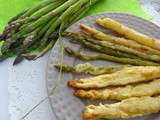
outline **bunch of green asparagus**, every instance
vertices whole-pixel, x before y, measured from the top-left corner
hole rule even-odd
[[[98,0],[44,0],[38,4],[30,9],[28,9],[22,12],[10,20],[5,28],[3,32],[0,36],[0,40],[3,41],[2,47],[1,48],[1,52],[0,61],[4,60],[14,54],[16,54],[17,57],[14,63],[15,64],[19,63],[20,62],[25,58],[29,60],[32,60],[40,57],[45,54],[48,50],[52,48],[55,42],[58,38],[57,34],[61,34],[65,29],[75,22],[80,19],[85,12],[89,9],[91,5],[95,4]],[[40,51],[33,54],[33,50],[37,50]]]

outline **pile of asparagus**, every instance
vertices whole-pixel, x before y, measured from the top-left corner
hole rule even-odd
[[[68,53],[70,55],[78,58],[85,61],[96,60],[102,60],[116,62],[124,64],[136,65],[149,66],[156,66],[160,65],[160,64],[152,61],[146,60],[142,58],[132,54],[128,54],[127,51],[123,52],[116,50],[121,48],[117,46],[117,48],[118,49],[113,49],[116,48],[115,46],[110,45],[110,49],[109,46],[105,46],[105,44],[101,44],[101,41],[95,40],[97,39],[89,38],[87,37],[89,36],[85,36],[79,33],[70,32],[66,32],[62,34],[65,36],[69,36],[68,37],[72,38],[72,41],[75,41],[80,43],[88,48],[90,48],[98,51],[101,53],[90,54],[74,51],[74,50],[68,47],[65,48],[66,53]],[[150,55],[146,55],[147,59],[148,57]]]
[[[62,34],[65,37],[69,37],[71,41],[72,42],[76,43],[81,44],[87,48],[96,50],[98,53],[89,54],[84,52],[84,53],[77,51],[74,50],[68,47],[65,48],[66,53],[67,53],[72,56],[76,57],[84,61],[97,60],[102,60],[121,63],[124,64],[136,65],[141,66],[159,66],[160,64],[160,52],[159,47],[160,41],[159,43],[158,39],[152,38],[143,34],[139,33],[136,31],[121,24],[116,21],[112,20],[112,21],[108,18],[105,19],[109,19],[109,23],[108,21],[103,22],[104,26],[102,25],[100,26],[110,27],[110,29],[115,31],[118,32],[118,29],[121,35],[127,35],[124,37],[118,37],[107,34],[97,30],[96,29],[83,24],[80,25],[80,29],[84,34],[76,32],[67,32],[67,31]],[[122,30],[120,31],[118,26],[122,26]],[[127,37],[133,37],[128,39],[127,38]],[[101,22],[97,24],[102,24],[102,22]],[[140,42],[142,40],[144,43]]]
[[[1,52],[0,61],[4,60],[14,54],[16,54],[17,57],[14,63],[15,64],[19,63],[20,62],[25,58],[29,60],[32,60],[40,57],[45,54],[48,50],[52,48],[55,42],[58,38],[57,34],[61,34],[65,29],[75,22],[80,19],[85,12],[89,9],[91,5],[95,4],[98,0],[44,0],[38,4],[30,9],[28,9],[22,12],[10,20],[5,28],[3,32],[0,36],[0,40],[4,42],[1,48]],[[38,54],[37,52],[33,54],[33,50],[39,50]]]

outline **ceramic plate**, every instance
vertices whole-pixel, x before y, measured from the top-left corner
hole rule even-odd
[[[82,100],[73,96],[73,90],[67,86],[67,81],[76,78],[80,78],[85,77],[87,76],[69,73],[68,74],[64,73],[60,82],[53,95],[49,97],[52,109],[55,114],[57,118],[57,120],[82,120],[82,111],[85,106],[89,104],[100,104],[98,103],[102,101],[98,101]],[[106,13],[102,14],[99,14],[94,16],[90,16],[83,19],[74,24],[66,30],[69,31],[79,32],[79,27],[80,23],[83,23],[90,26],[100,30],[106,33],[115,34],[108,30],[104,29],[100,27],[95,24],[95,20],[98,18],[108,17],[117,20],[122,23],[138,31],[147,35],[155,37],[160,39],[160,28],[154,24],[141,18],[126,14],[120,13]],[[60,61],[60,49],[58,41],[52,50],[49,58],[47,70],[46,75],[48,92],[49,90],[50,92],[54,85],[55,86],[58,79],[59,72],[54,68],[54,65],[59,63]],[[68,46],[72,48],[77,51],[87,51],[87,53],[91,53],[94,52],[82,47],[81,45],[75,44],[69,42],[69,39],[63,38],[63,44],[64,46]],[[66,53],[64,56],[64,63],[72,66],[79,63],[83,63],[83,61],[81,61],[75,58],[71,57],[69,57]],[[147,116],[139,118],[129,119],[132,120],[160,120],[160,116],[158,114],[154,114],[154,115]],[[116,63],[102,61],[92,61],[90,62],[97,65],[116,64]],[[111,101],[106,101],[107,103]]]

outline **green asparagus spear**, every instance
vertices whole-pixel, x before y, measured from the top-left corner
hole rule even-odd
[[[49,4],[54,2],[58,0],[44,0],[38,4],[31,9],[26,12],[25,14],[20,17],[22,19],[26,17],[30,16],[37,11],[42,8],[48,5]]]
[[[39,8],[36,12],[35,10],[35,13],[30,16],[23,18],[25,19],[20,19],[14,22],[14,24],[19,24],[17,25],[16,25],[16,29],[14,29],[12,30],[17,30],[17,28],[19,28],[21,32],[19,33],[21,37],[22,36],[25,34],[27,34],[27,33],[32,31],[38,27],[40,22],[37,22],[40,19],[46,18],[47,19],[47,17],[45,17],[47,14],[52,13],[50,12],[55,11],[55,13],[57,9],[57,11],[61,9],[56,8],[59,7],[64,3],[64,0],[57,1],[55,0],[54,2],[54,0],[49,4],[48,4],[40,9]],[[45,22],[45,19],[43,23],[43,20],[41,20],[41,24],[46,24],[44,23],[48,21],[46,20]],[[49,17],[49,14],[48,17],[49,18],[53,17],[51,14]],[[34,22],[35,20],[36,22]]]
[[[40,36],[38,33],[42,30],[40,29],[42,29],[46,26],[43,26],[39,27],[35,30],[32,32],[28,34],[26,35],[28,36],[24,36],[25,38],[23,42],[21,47],[20,48],[22,54],[25,50],[26,52],[28,48],[31,48],[29,47],[35,43],[35,42],[39,40]]]
[[[38,11],[31,16],[35,19],[42,17],[41,16],[46,14],[55,9],[61,5],[66,1],[63,0],[58,1],[54,2],[43,8]]]
[[[70,17],[69,18],[69,19],[64,28],[64,30],[77,21],[81,18],[84,14],[85,13],[89,10],[89,6],[91,6],[95,4],[98,0],[91,0],[93,1],[89,2],[81,7],[79,10],[78,8],[76,12],[75,10],[75,13]]]
[[[25,37],[28,39],[29,38],[31,37],[29,36],[34,36],[35,34],[35,37],[37,33],[41,28],[42,27],[43,27],[42,25],[41,27],[37,28],[37,29],[30,33],[26,36],[25,36],[24,35],[22,39],[17,39],[16,37],[18,36],[14,36],[11,38],[6,40],[3,44],[1,48],[1,53],[4,55],[10,52],[11,51],[10,47],[16,42],[20,42],[23,41],[24,37]],[[23,48],[22,46],[23,49],[27,47],[26,44],[24,46],[22,43]],[[25,43],[25,39],[26,40],[25,38],[24,43]],[[17,35],[16,33],[15,35]]]
[[[86,45],[87,47],[87,44],[94,44],[92,45],[95,49],[95,46],[100,46],[102,50],[98,49],[102,52],[106,49],[110,49],[111,52],[111,50],[114,51],[120,51],[120,53],[123,52],[121,56],[121,53],[119,56],[123,57],[127,57],[127,56],[123,56],[126,54],[130,54],[129,55],[128,57],[130,58],[139,58],[153,61],[158,62],[160,61],[160,56],[156,55],[148,55],[142,52],[135,50],[131,48],[126,47],[121,45],[119,45],[105,41],[99,41],[90,37],[89,37],[85,35],[83,35],[79,33],[69,32],[64,33],[65,36],[67,36],[71,37],[75,40],[77,40],[82,43]],[[109,54],[108,52],[107,54]],[[116,57],[116,54],[115,55]]]
[[[85,40],[84,36],[82,36],[82,35],[78,33],[69,32],[65,32],[61,35],[74,38],[72,40],[72,41],[76,41],[86,46],[86,47],[90,47],[89,48],[97,50],[106,54],[115,56],[120,57],[135,58],[137,59],[140,58],[133,55],[118,51],[108,47],[103,47],[97,44],[94,44]]]
[[[89,63],[84,63],[86,64],[78,64],[74,66],[74,67],[63,64],[62,67],[62,71],[65,72],[72,72],[77,73],[88,74],[95,75],[108,74],[113,73],[122,69],[127,68],[125,67],[130,67],[130,65],[115,66],[115,64],[113,67],[113,65],[97,66],[94,65]],[[60,65],[55,65],[55,66],[59,71],[60,69]]]
[[[20,25],[23,25],[19,28],[21,29],[23,29],[29,26],[25,24],[27,24],[27,23],[37,20],[41,17],[47,14],[51,11],[55,9],[64,3],[64,0],[59,0],[61,1],[57,1],[50,4],[39,10],[29,17],[23,18],[25,19],[19,19],[21,20],[15,22],[22,24]]]
[[[53,39],[47,46],[48,47],[46,47],[40,51],[35,53],[23,53],[19,56],[22,57],[28,60],[35,60],[40,57],[42,56],[50,50],[53,46],[55,42],[54,41]],[[15,63],[17,63],[16,61]],[[18,58],[17,57],[17,59],[18,59]]]
[[[17,20],[29,10],[27,9],[23,11],[16,15],[15,17],[11,18],[9,22],[7,23],[9,24]]]
[[[81,8],[83,9],[77,10],[80,12],[76,12],[70,20],[73,21],[70,23],[75,23],[77,21],[88,11],[90,7],[88,6],[91,6],[95,4],[95,3],[99,1],[97,0],[89,0],[88,4],[85,5]]]
[[[70,55],[78,58],[82,60],[88,61],[93,60],[102,60],[116,62],[124,64],[127,64],[141,66],[159,66],[160,64],[149,61],[137,59],[125,58],[121,58],[117,57],[104,54],[98,53],[100,54],[87,54],[78,52],[71,49],[67,47],[66,49],[65,47],[65,51]]]
[[[22,24],[27,23],[25,22],[29,21],[29,19],[28,21],[29,17],[39,10],[40,10],[45,7],[51,4],[52,3],[56,3],[56,0],[43,0],[45,1],[41,2],[32,8],[27,10],[28,11],[24,12],[24,14],[20,16],[18,16],[19,18],[15,21],[13,21],[13,24],[21,23]],[[20,26],[19,24],[17,27]]]
[[[36,55],[36,57],[34,59],[36,59],[44,55],[44,54],[48,52],[54,46],[55,42],[52,38],[51,42],[47,45],[47,47],[46,47],[39,54]],[[65,24],[65,21],[61,23],[60,28],[59,28],[59,37],[58,40],[60,42],[60,45],[63,42],[61,41],[62,39],[61,39],[61,34]],[[40,48],[42,48],[40,47]],[[61,46],[62,47],[62,46]],[[63,48],[62,49],[63,49]]]
[[[48,47],[46,47],[39,53],[38,53],[34,59],[36,60],[38,58],[42,56],[50,50],[54,45],[55,41],[53,40],[46,46]]]
[[[45,34],[45,32],[49,29],[52,24],[54,24],[54,23],[58,18],[58,16],[55,17],[51,20],[50,20],[45,27],[44,25],[44,29],[43,27],[40,32],[39,31],[38,36],[40,36],[40,37]]]
[[[126,47],[121,45],[117,45],[113,43],[110,43],[106,41],[99,41],[94,39],[86,38],[86,40],[93,43],[94,44],[101,45],[99,46],[110,48],[114,50],[118,50],[125,53],[132,54],[140,58],[153,61],[158,62],[160,62],[160,56],[156,55],[151,55],[140,52],[131,48]]]
[[[22,35],[28,32],[28,31],[32,31],[37,27],[43,24],[44,24],[54,17],[58,14],[62,12],[66,9],[71,5],[75,3],[77,1],[75,0],[69,0],[62,5],[50,12],[39,19],[28,26],[29,27],[24,28],[24,30],[19,34],[23,34]],[[57,27],[59,25],[58,23]]]
[[[55,30],[62,22],[63,21],[66,19],[68,18],[66,17],[68,17],[74,13],[74,11],[82,7],[82,4],[83,6],[86,2],[86,0],[80,0],[74,4],[67,9],[59,18],[60,19],[56,19],[58,20],[54,22],[56,23],[52,24],[52,25],[46,33],[44,37],[42,45],[46,43],[47,39],[47,35],[48,36],[55,31]]]

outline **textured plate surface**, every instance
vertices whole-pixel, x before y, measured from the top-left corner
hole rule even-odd
[[[70,73],[68,74],[63,74],[63,76],[59,84],[54,93],[50,98],[51,105],[55,114],[56,114],[57,120],[82,120],[81,114],[84,107],[89,104],[97,104],[101,101],[98,101],[82,100],[73,96],[73,91],[72,89],[67,87],[67,81],[71,79],[83,77],[86,77],[83,75],[79,75]],[[110,31],[97,26],[94,21],[98,18],[107,17],[112,18],[140,32],[153,37],[158,38],[160,39],[160,28],[152,23],[137,17],[131,15],[120,13],[106,13],[102,14],[99,14],[95,16],[90,16],[83,19],[73,25],[69,28],[68,27],[67,31],[71,31],[78,32],[80,23],[84,23],[85,24],[96,28],[106,33],[115,34]],[[48,92],[49,91],[55,86],[59,74],[58,72],[54,67],[54,65],[59,63],[60,59],[60,50],[58,42],[57,42],[55,46],[52,50],[48,63],[48,66],[46,74]],[[89,53],[94,52],[89,50],[88,50],[79,45],[75,44],[69,42],[69,39],[63,38],[63,44],[64,46],[68,46],[78,51],[86,51]],[[64,63],[72,66],[79,63],[83,63],[83,61],[81,61],[72,57],[70,57],[65,54],[64,57]],[[129,119],[132,120],[160,120],[160,116],[158,114],[154,114],[154,115],[147,116],[139,118]],[[91,61],[91,63],[98,65],[115,64],[117,63],[98,61]]]

